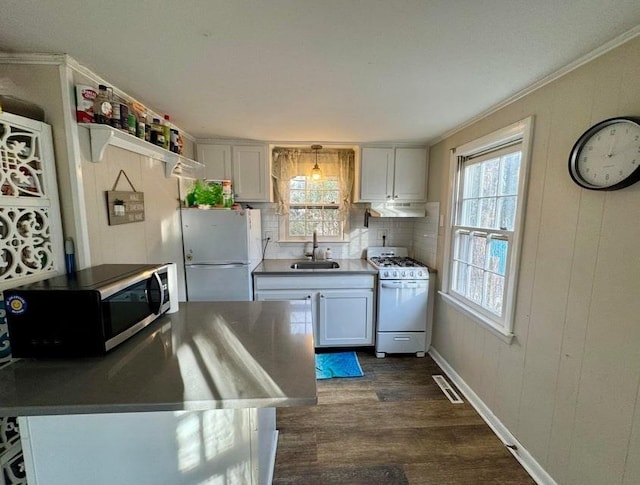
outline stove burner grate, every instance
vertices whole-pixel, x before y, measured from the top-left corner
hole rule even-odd
[[[370,259],[373,264],[378,267],[383,268],[391,268],[396,267],[401,268],[424,267],[427,266],[418,261],[412,258],[406,257],[371,257]]]

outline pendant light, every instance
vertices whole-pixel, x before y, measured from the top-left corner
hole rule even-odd
[[[319,181],[322,177],[322,173],[318,165],[318,150],[322,149],[322,145],[316,145],[311,145],[311,149],[315,151],[315,164],[311,171],[311,179],[314,181]]]

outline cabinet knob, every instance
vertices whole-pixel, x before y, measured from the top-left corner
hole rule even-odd
[[[395,195],[394,198],[398,198],[398,195]]]
[[[391,195],[387,195],[386,198],[391,198]]]

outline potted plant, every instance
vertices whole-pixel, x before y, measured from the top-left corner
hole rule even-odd
[[[186,197],[186,202],[188,207],[210,208],[216,206],[223,206],[223,197],[222,186],[215,184],[209,184],[199,179],[194,182],[194,184]]]

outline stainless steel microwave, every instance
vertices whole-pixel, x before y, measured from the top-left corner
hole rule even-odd
[[[148,325],[170,308],[172,299],[178,296],[170,294],[170,264],[106,264],[88,268],[66,275],[58,276],[27,285],[5,290],[4,299],[12,357],[48,358],[53,357],[86,357],[103,355]]]

